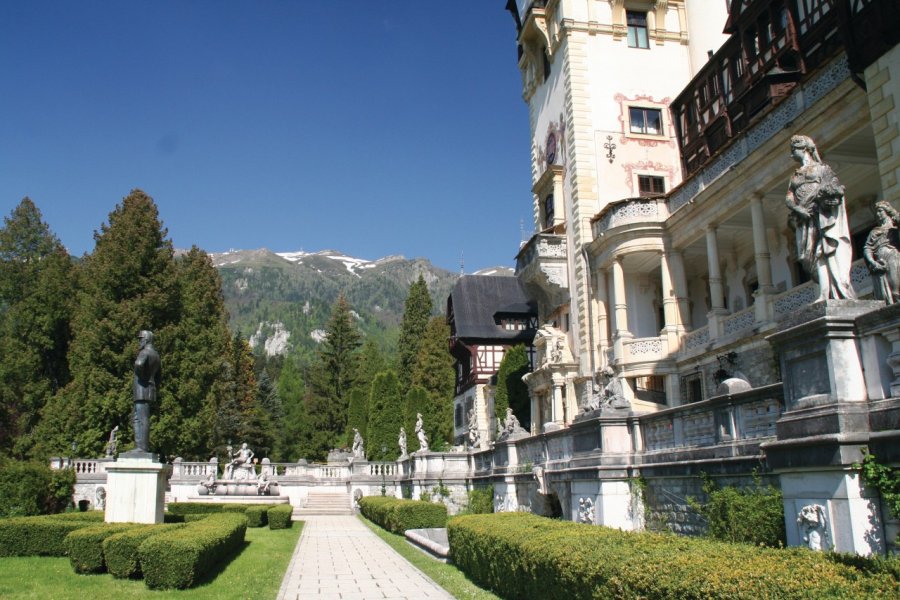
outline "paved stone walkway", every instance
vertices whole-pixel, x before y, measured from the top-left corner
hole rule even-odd
[[[279,591],[278,600],[303,600],[316,598],[330,600],[367,599],[430,599],[453,600],[452,596],[404,559],[371,531],[356,516],[310,516],[305,519],[304,528]]]

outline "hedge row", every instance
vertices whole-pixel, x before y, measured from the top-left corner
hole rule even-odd
[[[184,527],[183,523],[176,524],[150,525],[136,526],[132,528],[105,538],[102,543],[102,550],[107,569],[115,578],[137,578],[142,574],[138,548],[146,539],[165,532]]]
[[[169,503],[167,511],[172,514],[185,516],[192,515],[205,515],[226,512],[238,512],[247,516],[248,527],[263,527],[268,523],[267,512],[279,504],[234,504],[212,503]]]
[[[70,532],[97,524],[102,521],[104,514],[100,511],[88,513],[68,513],[53,515],[0,519],[0,556],[64,556],[66,552],[64,540]]]
[[[289,504],[279,504],[268,510],[267,515],[270,530],[271,529],[286,529],[291,527],[292,523],[292,519],[293,507]]]
[[[225,560],[242,546],[247,526],[247,520],[243,515],[232,513],[221,513],[151,537],[143,542],[138,549],[140,565],[146,585],[152,589],[187,588],[194,584],[215,565]]]
[[[802,548],[774,549],[666,534],[629,532],[601,527],[552,520],[523,513],[458,516],[448,523],[450,558],[474,581],[508,599],[668,598],[691,599],[720,598],[852,598],[897,597],[900,587],[897,580],[886,574],[867,574],[850,566],[836,564],[825,556]]]
[[[104,558],[103,541],[112,535],[136,528],[147,528],[143,525],[115,523],[111,524],[94,525],[73,531],[67,535],[64,541],[64,545],[72,566],[75,572],[84,574],[95,573],[103,573],[106,569],[106,562]]]
[[[445,527],[447,522],[447,510],[445,505],[434,503],[377,496],[361,497],[359,504],[362,514],[368,519],[390,531],[400,534],[410,529],[431,528],[438,528]]]

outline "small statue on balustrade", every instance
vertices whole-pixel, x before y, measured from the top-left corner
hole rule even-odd
[[[403,460],[408,458],[407,435],[404,427],[401,427],[398,438],[398,445],[400,449],[400,455],[399,460]]]
[[[873,281],[873,295],[876,299],[883,300],[887,304],[900,303],[900,245],[898,241],[898,223],[900,223],[900,214],[888,201],[880,201],[875,203],[874,207],[878,223],[868,234],[864,248],[864,256]]]
[[[106,458],[115,458],[117,450],[117,434],[119,427],[117,424],[110,432],[109,438],[108,442],[106,446]]]
[[[473,448],[478,446],[480,439],[480,435],[478,427],[477,418],[474,409],[470,409],[468,413],[468,438],[469,446]]]
[[[352,453],[354,458],[363,459],[365,458],[364,441],[358,429],[353,427],[354,435],[352,449]]]
[[[424,429],[423,417],[421,413],[417,413],[417,420],[415,426],[415,432],[420,446],[419,451],[421,452],[425,452],[429,451],[429,447],[426,433]]]
[[[606,384],[602,390],[600,404],[601,408],[622,409],[626,409],[630,408],[630,403],[625,394],[621,379],[617,376],[613,367],[608,366],[601,372],[606,380]]]

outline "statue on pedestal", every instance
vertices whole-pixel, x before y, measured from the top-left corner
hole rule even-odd
[[[144,330],[139,333],[139,352],[134,365],[134,383],[133,388],[135,445],[138,452],[149,453],[150,403],[156,401],[158,387],[160,379],[160,356],[152,346],[153,336],[152,332]]]
[[[423,417],[421,413],[417,413],[417,420],[415,426],[415,432],[420,446],[419,451],[422,452],[427,452],[429,448],[427,437],[424,428]]]
[[[352,449],[352,453],[354,458],[365,459],[364,441],[358,429],[353,427],[354,435]]]
[[[469,446],[474,448],[478,446],[480,440],[480,436],[478,428],[477,418],[474,409],[470,409],[468,413],[468,438]]]
[[[245,441],[241,446],[237,453],[233,453],[232,448],[229,444],[227,448],[231,461],[225,466],[225,471],[223,476],[225,480],[255,480],[256,476],[255,469],[252,461],[254,454]]]
[[[873,280],[873,296],[877,299],[882,300],[889,304],[900,302],[900,249],[898,251],[897,226],[900,221],[900,213],[887,201],[878,201],[874,206],[878,223],[868,234],[864,249],[864,256]]]
[[[399,459],[402,460],[408,458],[407,447],[407,435],[404,428],[401,426],[399,434],[398,443],[400,450],[400,455]]]
[[[106,458],[115,458],[116,453],[117,449],[117,433],[119,428],[118,425],[111,430],[108,442],[106,448]]]
[[[791,177],[785,203],[790,210],[789,224],[795,231],[797,256],[820,288],[820,300],[837,299],[856,299],[856,294],[850,282],[852,255],[851,237],[846,210],[843,187],[830,167],[822,161],[813,140],[807,136],[798,135],[791,137],[791,156],[801,164]]]

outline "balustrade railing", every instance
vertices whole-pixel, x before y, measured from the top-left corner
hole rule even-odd
[[[756,440],[775,436],[775,424],[783,410],[783,389],[780,383],[735,394],[716,397],[705,401],[669,409],[640,417],[640,421],[645,452],[650,453],[711,446]]]

